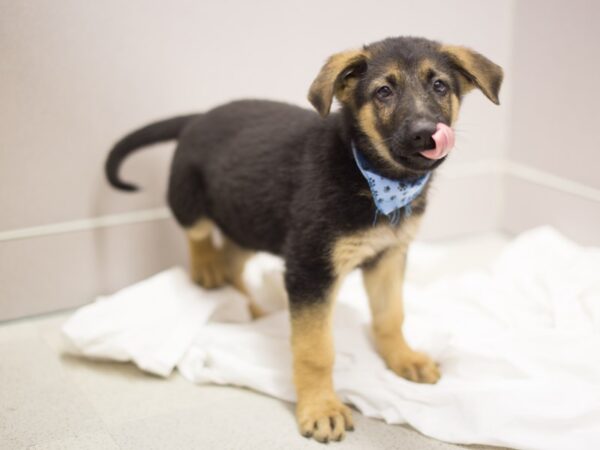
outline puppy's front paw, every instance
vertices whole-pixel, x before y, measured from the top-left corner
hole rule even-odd
[[[346,431],[353,431],[353,423],[351,409],[341,403],[335,395],[326,395],[322,396],[316,395],[309,398],[304,398],[299,401],[297,407],[296,415],[301,434],[305,437],[313,437],[318,441],[324,443],[331,441],[339,441],[343,439]]]
[[[387,359],[388,367],[398,375],[411,381],[422,383],[434,384],[438,381],[441,375],[438,366],[430,357],[425,354],[408,349],[397,351]]]

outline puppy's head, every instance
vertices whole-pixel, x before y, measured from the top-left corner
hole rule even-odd
[[[386,165],[386,171],[422,172],[431,170],[441,164],[445,157],[437,159],[428,156],[436,146],[433,136],[438,128],[445,126],[451,127],[457,118],[462,96],[476,87],[494,103],[499,104],[498,96],[503,77],[502,69],[482,55],[464,47],[448,46],[421,38],[400,37],[388,39],[366,46],[359,50],[338,53],[330,57],[311,86],[308,99],[322,116],[328,116],[334,96],[341,103],[345,117],[349,118],[354,139],[361,150],[369,152],[379,165]]]

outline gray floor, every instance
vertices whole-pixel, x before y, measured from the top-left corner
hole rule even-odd
[[[241,388],[193,385],[176,374],[166,380],[142,373],[131,364],[89,361],[63,353],[59,330],[69,312],[20,321],[0,324],[0,449],[186,449],[286,449],[323,448],[322,444],[300,437],[296,429],[292,405]],[[440,442],[426,437],[408,427],[388,425],[380,421],[366,418],[355,412],[356,431],[349,434],[342,443],[333,443],[328,445],[346,449],[453,449],[465,447]],[[464,263],[470,266],[495,254],[503,240],[496,236],[487,236],[478,240],[470,240],[449,245],[455,250],[472,256]],[[490,447],[470,446],[479,449]]]

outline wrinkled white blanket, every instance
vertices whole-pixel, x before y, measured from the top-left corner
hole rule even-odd
[[[334,326],[336,346],[335,385],[343,400],[353,404],[365,415],[382,419],[391,424],[406,422],[430,437],[457,443],[479,443],[527,449],[600,449],[600,249],[578,247],[547,227],[525,233],[512,242],[491,266],[423,286],[406,285],[406,336],[415,348],[430,353],[440,364],[443,379],[436,385],[420,385],[399,378],[387,370],[373,348],[368,329],[369,315],[359,272],[351,274],[340,292]],[[175,367],[191,382],[229,384],[244,386],[290,401],[294,400],[287,311],[276,306],[283,297],[281,262],[262,256],[253,261],[247,274],[255,295],[275,311],[258,321],[250,321],[245,301],[235,290],[205,291],[191,283],[182,269],[174,268],[79,309],[64,326],[63,332],[74,349],[86,356],[135,362],[141,369],[166,377]],[[419,259],[419,254],[410,254],[409,259]]]

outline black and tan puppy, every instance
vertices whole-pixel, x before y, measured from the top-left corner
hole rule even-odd
[[[168,201],[176,220],[183,226],[189,240],[192,278],[209,289],[229,282],[244,292],[241,276],[245,260],[255,251],[267,251],[284,257],[286,266],[285,279],[291,315],[294,380],[297,391],[297,419],[301,433],[323,442],[341,439],[352,426],[351,412],[336,396],[332,381],[334,358],[330,317],[337,289],[344,275],[357,267],[362,268],[372,311],[374,342],[382,357],[393,372],[415,382],[435,383],[440,375],[436,364],[427,356],[412,350],[403,337],[402,287],[406,250],[416,231],[425,207],[430,174],[445,158],[433,159],[423,156],[437,145],[432,138],[438,124],[453,125],[463,96],[475,87],[496,104],[503,76],[501,68],[479,54],[463,47],[447,46],[426,39],[401,37],[383,40],[358,50],[332,55],[310,87],[309,99],[319,114],[295,106],[268,101],[237,101],[201,114],[179,117],[152,124],[125,137],[111,151],[105,169],[112,185],[123,190],[136,190],[119,178],[118,168],[125,157],[140,147],[161,141],[176,139],[179,143],[171,167]],[[408,204],[394,212],[393,220],[378,212],[368,181],[357,166],[357,153],[373,172],[402,186],[425,180],[417,196]],[[222,247],[214,245],[210,231],[216,226],[225,237]],[[334,97],[342,104],[339,112],[329,114]]]

